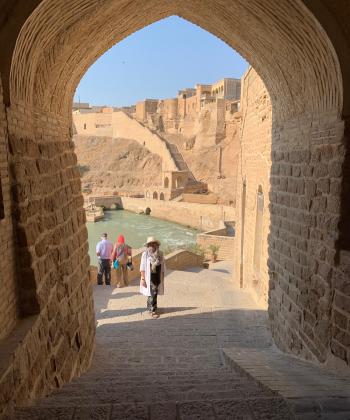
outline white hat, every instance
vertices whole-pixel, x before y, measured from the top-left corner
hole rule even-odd
[[[151,236],[149,238],[148,236],[146,243],[143,245],[147,246],[150,243],[157,243],[159,247],[161,243],[160,242],[160,241],[155,238],[156,237]]]

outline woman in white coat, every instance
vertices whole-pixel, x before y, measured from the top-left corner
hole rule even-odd
[[[141,277],[140,288],[140,293],[148,297],[147,302],[147,307],[150,313],[153,318],[157,318],[160,316],[157,312],[157,295],[164,295],[164,259],[163,254],[159,249],[160,243],[155,237],[149,237],[145,245],[147,249],[142,253],[140,268]]]

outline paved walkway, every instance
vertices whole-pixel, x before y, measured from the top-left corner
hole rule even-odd
[[[36,402],[36,406],[17,409],[15,419],[148,419],[154,420],[186,419],[276,419],[280,420],[294,418],[287,403],[277,392],[243,371],[237,363],[231,362],[229,351],[224,349],[239,349],[239,360],[243,364],[242,354],[252,355],[259,351],[269,354],[272,342],[267,327],[267,315],[265,309],[255,306],[248,293],[237,288],[231,282],[230,266],[224,263],[216,263],[213,269],[170,273],[166,278],[166,295],[159,298],[159,306],[162,310],[161,318],[155,320],[150,318],[145,308],[145,297],[139,295],[137,284],[120,290],[103,286],[95,289],[95,301],[97,321],[96,349],[92,367],[88,372],[45,399]],[[343,418],[336,409],[336,417],[326,417],[314,407],[299,405],[296,410],[297,418]],[[340,414],[346,415],[346,400],[345,404]]]

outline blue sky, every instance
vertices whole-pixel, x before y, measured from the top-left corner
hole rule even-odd
[[[112,105],[117,106],[130,105],[146,98],[162,98],[175,97],[178,90],[188,87],[193,87],[197,83],[210,84],[224,77],[241,77],[249,64],[235,51],[216,37],[183,19],[173,16],[155,23],[133,34],[113,47],[97,60],[88,70],[78,85],[74,101],[88,102],[95,105]]]

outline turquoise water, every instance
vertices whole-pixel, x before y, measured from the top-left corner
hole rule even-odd
[[[97,242],[99,241],[102,233],[106,232],[110,241],[114,242],[119,234],[123,234],[127,243],[133,248],[141,248],[148,236],[154,236],[160,240],[162,249],[180,247],[191,245],[196,243],[197,230],[183,226],[179,224],[158,219],[151,216],[141,215],[122,210],[116,211],[106,211],[104,220],[97,222],[87,222],[88,233],[89,237],[89,253],[92,265],[96,265],[97,261],[95,250]]]

